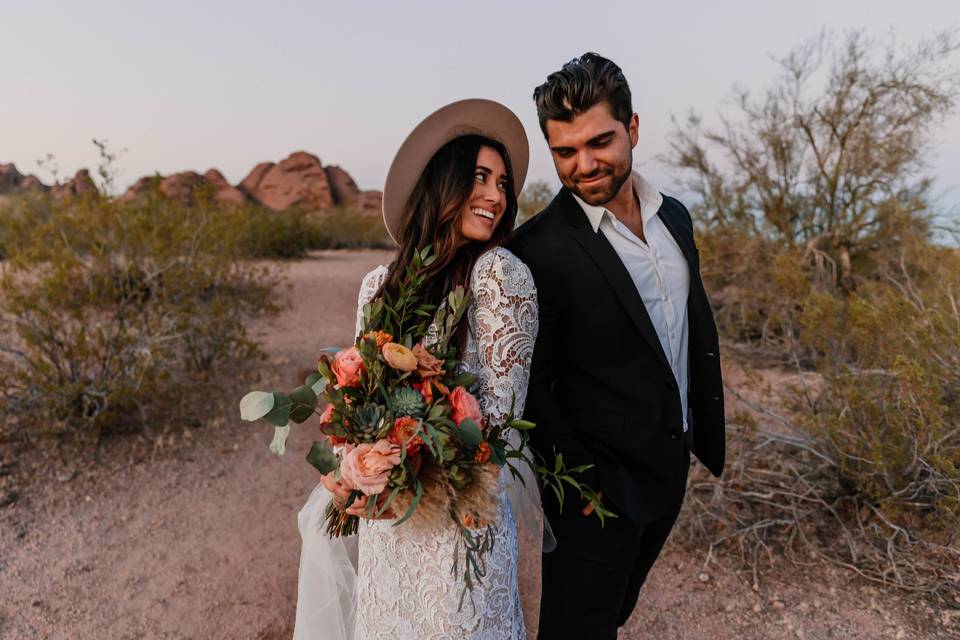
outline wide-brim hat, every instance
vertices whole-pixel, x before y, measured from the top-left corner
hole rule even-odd
[[[384,223],[391,238],[397,241],[403,225],[408,201],[425,167],[436,152],[448,142],[463,135],[480,135],[499,142],[506,148],[512,167],[511,179],[516,194],[521,192],[528,168],[529,156],[529,144],[524,128],[517,116],[507,107],[495,101],[484,99],[467,99],[448,104],[429,115],[417,125],[400,146],[390,166],[385,183],[382,202]]]

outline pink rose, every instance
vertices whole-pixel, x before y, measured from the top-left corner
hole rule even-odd
[[[363,368],[363,360],[356,346],[339,351],[335,356],[331,369],[337,380],[338,387],[355,387],[359,385],[359,381],[360,372]]]
[[[360,444],[346,452],[341,463],[341,478],[344,483],[368,496],[378,494],[384,490],[388,481],[392,469],[400,463],[400,447],[384,439],[372,444],[366,443]]]
[[[471,419],[479,426],[481,426],[482,414],[477,399],[468,392],[462,387],[456,387],[450,394],[449,399],[452,409],[451,419],[458,425],[464,420]]]

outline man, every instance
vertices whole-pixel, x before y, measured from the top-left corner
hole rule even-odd
[[[632,151],[638,142],[638,117],[632,108],[630,89],[618,65],[596,54],[590,52],[565,65],[534,91],[539,120],[563,188],[541,213],[517,230],[509,248],[531,268],[538,291],[540,323],[524,417],[538,423],[532,434],[532,446],[547,459],[560,452],[567,467],[591,465],[581,478],[617,516],[602,524],[590,508],[568,497],[562,508],[550,492],[544,493],[544,509],[558,543],[555,551],[544,555],[539,638],[613,638],[632,613],[642,585],[678,515],[684,495],[690,451],[718,477],[723,470],[725,441],[722,385],[716,328],[701,280],[691,218],[681,202],[661,194],[632,168]]]

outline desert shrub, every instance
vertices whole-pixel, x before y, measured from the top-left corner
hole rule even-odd
[[[245,320],[276,309],[271,296],[278,279],[269,269],[244,259],[250,254],[243,235],[248,229],[207,200],[188,207],[173,200],[150,195],[125,204],[100,196],[76,200],[44,202],[37,216],[28,202],[4,215],[34,222],[19,229],[15,244],[8,245],[0,287],[0,375],[3,379],[2,408],[6,418],[22,436],[47,431],[76,430],[96,440],[103,430],[147,421],[151,409],[175,410],[191,390],[198,391],[217,369],[252,356],[258,349],[246,336]]]
[[[807,560],[810,555],[850,568],[871,580],[949,598],[960,590],[960,452],[960,258],[957,251],[920,243],[904,251],[902,261],[879,270],[876,279],[848,297],[819,291],[802,277],[781,277],[783,291],[791,291],[790,304],[782,306],[784,325],[796,329],[790,333],[796,382],[780,386],[779,408],[771,410],[772,401],[755,402],[732,391],[754,411],[732,417],[729,433],[730,453],[724,477],[716,482],[699,471],[693,474],[683,525],[693,538],[737,547],[756,573],[773,548],[785,550],[790,557]]]
[[[519,226],[537,214],[542,210],[550,203],[556,193],[547,181],[541,180],[536,180],[530,182],[525,185],[523,190],[518,197],[518,211],[516,225]]]
[[[954,107],[960,77],[947,60],[958,48],[949,33],[907,49],[880,45],[855,32],[833,42],[826,34],[796,49],[780,61],[783,73],[757,101],[741,91],[736,98],[741,118],[725,119],[719,129],[704,129],[698,116],[676,131],[670,163],[682,171],[699,200],[694,203],[703,274],[728,355],[737,354],[750,365],[775,363],[781,377],[786,366],[794,383],[779,383],[776,396],[758,400],[729,388],[750,410],[730,418],[728,466],[719,482],[694,471],[681,526],[693,539],[738,549],[756,575],[776,550],[803,562],[812,556],[850,568],[868,579],[950,599],[960,587],[960,385],[960,259],[956,250],[937,246],[932,232],[934,215],[927,196],[931,181],[921,173],[933,127]]]
[[[396,245],[387,234],[380,211],[360,210],[348,208],[337,208],[314,213],[312,219],[315,225],[316,233],[313,239],[311,248],[318,249],[392,248]]]

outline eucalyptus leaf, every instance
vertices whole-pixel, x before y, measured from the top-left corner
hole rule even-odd
[[[286,426],[289,420],[291,405],[291,399],[283,393],[273,392],[274,402],[272,409],[264,416],[264,419],[275,426]]]
[[[330,447],[327,440],[313,443],[306,457],[307,461],[314,467],[324,475],[336,470],[339,467],[336,455]]]
[[[269,447],[271,452],[276,455],[283,455],[285,452],[285,445],[290,429],[289,425],[284,426],[276,426],[275,429],[272,441]]]
[[[274,396],[271,392],[255,391],[251,391],[242,398],[239,406],[242,419],[246,421],[254,421],[264,417],[274,408]]]
[[[300,424],[312,416],[317,406],[317,397],[313,390],[307,386],[300,386],[293,390],[290,395],[290,399],[292,403],[289,415],[289,419],[294,422]]]

